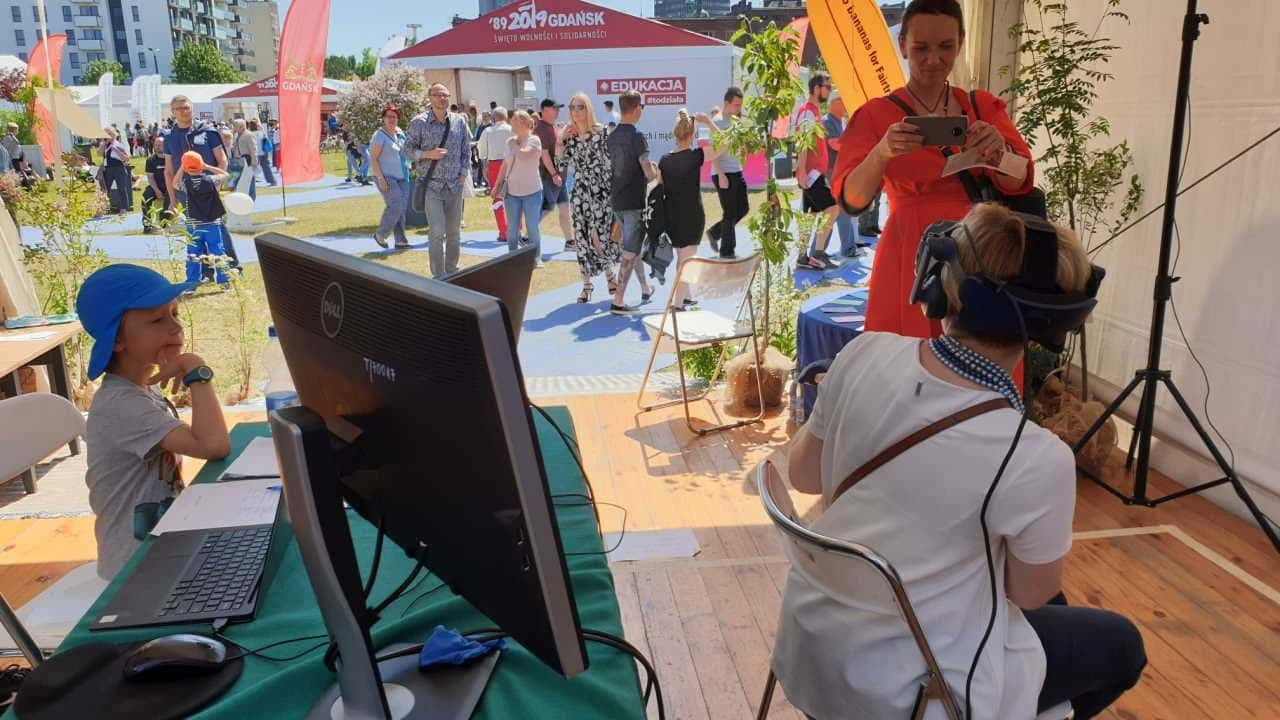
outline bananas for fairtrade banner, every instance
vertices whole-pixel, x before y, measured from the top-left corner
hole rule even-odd
[[[870,99],[880,97],[905,84],[906,80],[898,56],[898,50],[876,0],[808,0],[807,4],[810,26],[834,83],[851,112]]]

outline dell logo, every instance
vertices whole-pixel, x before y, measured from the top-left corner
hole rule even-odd
[[[321,316],[322,328],[327,337],[331,339],[336,338],[341,329],[344,313],[344,299],[342,287],[336,282],[331,282],[326,288],[322,297],[321,306]]]

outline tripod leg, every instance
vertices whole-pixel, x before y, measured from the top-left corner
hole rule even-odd
[[[1145,426],[1142,421],[1141,417],[1135,418],[1134,429],[1132,433],[1126,457],[1125,468],[1127,472],[1132,469],[1133,462],[1137,447],[1138,438],[1140,433],[1136,429]],[[1139,412],[1141,416],[1141,407]]]
[[[1119,394],[1073,447],[1073,453],[1077,453],[1086,445],[1105,423],[1107,419],[1114,415],[1122,404],[1142,380],[1144,376],[1139,372],[1134,378]]]
[[[1162,377],[1163,382],[1206,447],[1235,490],[1237,495],[1249,510],[1278,553],[1280,553],[1280,539],[1275,528],[1257,506],[1240,480],[1231,464],[1223,456],[1214,442],[1170,377]]]

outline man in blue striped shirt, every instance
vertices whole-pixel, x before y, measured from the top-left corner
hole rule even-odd
[[[464,206],[463,189],[469,178],[471,140],[464,117],[460,114],[449,112],[450,91],[444,84],[436,83],[429,88],[430,109],[414,118],[410,124],[404,150],[416,163],[417,178],[413,194],[414,209],[426,212],[429,228],[429,252],[430,272],[434,278],[455,271],[458,267],[461,224]]]

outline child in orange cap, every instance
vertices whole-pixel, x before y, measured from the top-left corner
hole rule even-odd
[[[194,242],[188,246],[187,280],[190,284],[200,282],[202,272],[200,256],[225,256],[222,221],[226,213],[219,194],[220,178],[225,178],[228,174],[218,167],[206,165],[201,155],[194,151],[186,151],[181,158],[178,179],[186,193],[187,203],[185,210],[188,231]],[[216,281],[224,287],[228,278],[220,265],[216,270]]]

